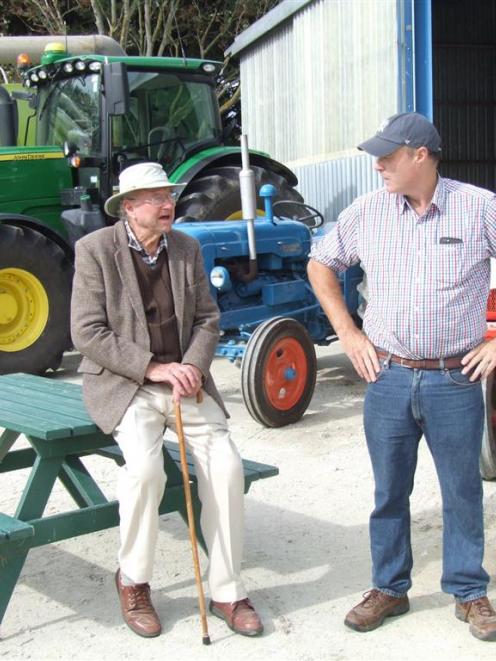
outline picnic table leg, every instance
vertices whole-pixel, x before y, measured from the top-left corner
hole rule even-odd
[[[46,506],[54,484],[62,464],[63,458],[57,457],[44,459],[37,456],[27,483],[16,511],[15,517],[26,522],[41,517]],[[0,623],[1,623],[18,579],[24,565],[29,549],[23,550],[14,556],[8,555],[4,557],[0,549]]]
[[[82,508],[100,504],[107,503],[107,499],[96,483],[94,479],[82,462],[79,457],[75,456],[66,457],[59,474],[59,478],[68,492],[79,507]]]
[[[44,458],[37,455],[34,462],[33,468],[29,477],[17,508],[15,516],[22,521],[27,521],[41,517],[43,513],[62,465],[64,458],[62,457]]]
[[[0,435],[0,462],[3,460],[19,436],[19,433],[8,430],[4,430]]]
[[[1,587],[0,594],[0,624],[2,621],[11,597],[24,564],[28,552],[24,552],[17,557],[5,557],[0,554],[0,583]]]

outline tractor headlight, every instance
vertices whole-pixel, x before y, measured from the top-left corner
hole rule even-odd
[[[209,74],[213,74],[217,72],[217,67],[214,63],[208,62],[201,65],[201,68],[204,72]]]
[[[216,266],[211,270],[210,275],[210,281],[213,286],[217,289],[222,292],[228,291],[232,287],[229,273],[227,269],[221,266]]]

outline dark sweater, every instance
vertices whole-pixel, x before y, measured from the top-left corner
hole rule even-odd
[[[146,264],[137,251],[130,249],[141,293],[147,321],[151,343],[150,350],[154,355],[154,360],[161,363],[180,362],[182,358],[174,306],[168,263],[167,251],[165,249],[160,253],[156,265],[152,267]]]

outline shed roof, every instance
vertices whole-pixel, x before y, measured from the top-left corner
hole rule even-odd
[[[238,54],[287,19],[304,7],[315,0],[283,0],[283,1],[237,36],[232,44],[226,49],[225,56],[233,56]]]

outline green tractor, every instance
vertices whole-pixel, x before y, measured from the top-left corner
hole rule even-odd
[[[23,49],[36,42],[38,66],[23,65],[23,92],[0,85],[0,373],[19,371],[41,373],[59,366],[63,351],[70,347],[69,318],[74,243],[80,236],[113,222],[103,214],[103,202],[114,191],[120,171],[133,163],[150,160],[160,162],[172,181],[186,184],[176,208],[177,219],[240,219],[239,172],[242,166],[240,148],[226,145],[229,133],[222,125],[214,86],[220,63],[196,59],[127,56],[114,41],[107,38],[103,48],[94,46],[94,38],[67,38],[70,55],[63,44],[47,43],[49,39],[22,37]],[[296,189],[297,179],[289,169],[259,151],[249,153],[258,191],[263,183],[273,184],[278,192],[276,199],[303,201]],[[19,49],[19,38],[1,38],[0,63],[13,60]],[[295,216],[302,214],[302,207],[295,204]],[[88,53],[88,39],[93,50]],[[256,207],[264,209],[259,199]]]

